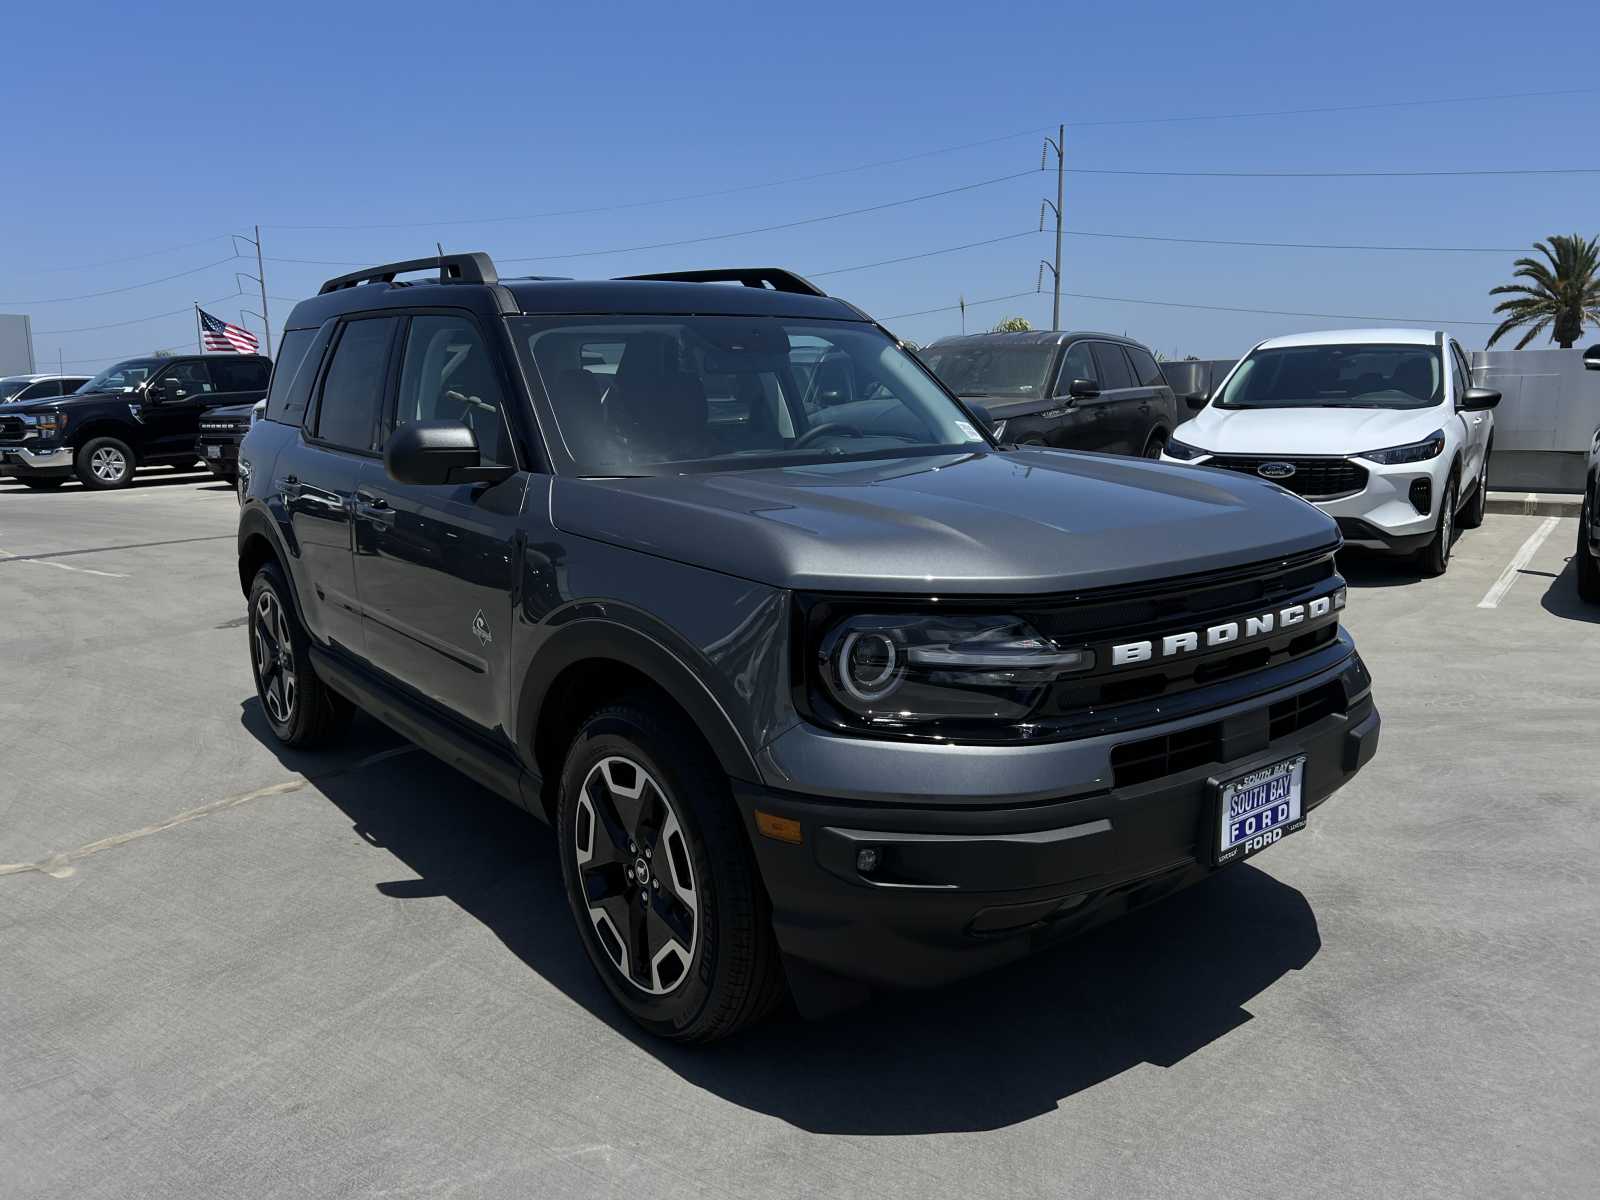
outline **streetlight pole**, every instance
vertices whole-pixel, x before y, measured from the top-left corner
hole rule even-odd
[[[1055,218],[1055,247],[1053,264],[1041,262],[1040,277],[1041,285],[1043,267],[1050,266],[1053,272],[1054,284],[1051,331],[1060,331],[1062,240],[1063,234],[1064,182],[1064,123],[1058,126],[1058,135],[1056,139],[1046,137],[1041,153],[1041,171],[1045,167],[1049,151],[1053,150],[1057,156],[1057,194],[1053,205],[1047,198],[1041,202],[1040,227],[1043,231],[1044,211],[1047,206],[1052,210]]]

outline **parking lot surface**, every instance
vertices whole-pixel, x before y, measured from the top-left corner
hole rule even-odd
[[[1295,837],[1175,898],[1025,964],[935,994],[888,998],[824,1024],[785,1017],[710,1049],[651,1042],[616,1011],[581,955],[547,829],[368,720],[337,753],[298,755],[275,747],[253,696],[234,558],[235,498],[212,480],[153,471],[128,492],[35,494],[0,484],[0,1197],[539,1196],[720,1197],[1594,1196],[1600,1173],[1600,891],[1595,884],[1600,847],[1600,612],[1575,596],[1571,518],[1496,515],[1461,538],[1448,576],[1426,581],[1405,565],[1349,555],[1349,624],[1371,669],[1385,722],[1379,757]]]

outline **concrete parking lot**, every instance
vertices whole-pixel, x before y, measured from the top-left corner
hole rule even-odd
[[[0,482],[0,1197],[436,1196],[1017,1197],[1024,1196],[1593,1197],[1600,1179],[1600,736],[1600,612],[1575,596],[1571,518],[1498,515],[1462,537],[1449,575],[1429,581],[1402,565],[1351,556],[1349,620],[1374,675],[1386,726],[1378,759],[1295,837],[1185,894],[1033,961],[937,994],[889,999],[822,1025],[785,1018],[706,1050],[646,1040],[615,1010],[584,960],[563,899],[549,831],[369,721],[336,754],[294,755],[275,748],[253,698],[233,556],[234,496],[212,480],[153,471],[127,492],[34,494]]]

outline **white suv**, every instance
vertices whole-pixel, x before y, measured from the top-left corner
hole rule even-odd
[[[1471,529],[1482,523],[1498,392],[1472,386],[1468,358],[1455,340],[1438,331],[1380,329],[1320,332],[1270,339],[1259,344],[1235,366],[1196,417],[1180,426],[1164,448],[1163,461],[1222,468],[1268,478],[1335,517],[1348,545],[1419,555],[1430,575],[1446,571],[1456,525]]]

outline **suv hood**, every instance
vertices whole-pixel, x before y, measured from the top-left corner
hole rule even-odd
[[[1225,409],[1208,406],[1198,416],[1180,426],[1173,436],[1183,442],[1214,453],[1227,454],[1306,455],[1351,455],[1422,440],[1445,423],[1447,411],[1441,404],[1426,408],[1402,410],[1361,408]]]
[[[1258,562],[1336,544],[1334,523],[1313,506],[1264,481],[1214,470],[1183,468],[1136,459],[1041,450],[1018,450],[635,479],[593,480],[558,478],[552,482],[551,519],[567,532],[784,588],[862,592],[1049,593],[1155,580]]]

